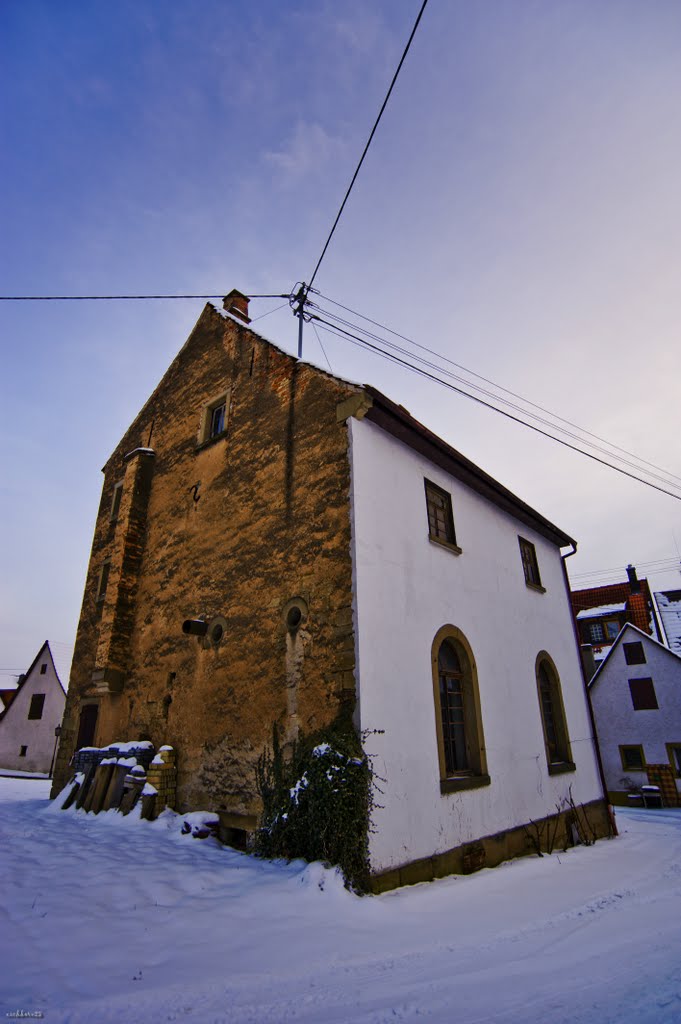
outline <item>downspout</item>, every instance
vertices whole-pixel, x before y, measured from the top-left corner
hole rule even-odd
[[[580,643],[575,617],[573,613],[570,595],[570,587],[566,564],[567,559],[577,552],[577,543],[571,540],[572,550],[565,554],[561,554],[561,560],[565,584],[577,653],[592,732],[592,738],[596,755],[598,770],[604,799],[608,809],[608,814],[613,835],[617,836],[618,832],[613,808],[609,801],[607,788],[596,727],[595,719],[589,691],[589,680],[587,680],[581,656]]]

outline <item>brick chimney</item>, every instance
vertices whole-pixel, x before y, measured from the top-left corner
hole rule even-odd
[[[631,594],[640,593],[641,587],[640,583],[638,579],[635,567],[630,564],[626,568],[627,575],[629,582]]]
[[[249,308],[249,297],[234,288],[223,300],[223,308],[229,313],[248,324],[251,320],[248,314]]]

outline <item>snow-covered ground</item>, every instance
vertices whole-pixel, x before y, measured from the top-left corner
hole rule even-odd
[[[0,778],[0,1015],[40,1013],[52,1024],[188,1021],[231,1024],[423,1021],[466,1024],[550,1021],[554,1024],[665,1024],[681,1020],[681,810],[619,812],[620,838],[564,853],[520,860],[467,877],[455,877],[362,900],[346,891],[334,873],[316,865],[267,863],[180,833],[181,818],[168,814],[151,824],[110,812],[97,816],[47,809],[47,781]]]

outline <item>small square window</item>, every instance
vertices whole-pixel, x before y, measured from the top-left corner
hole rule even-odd
[[[646,663],[645,655],[642,642],[631,642],[629,643],[624,643],[623,647],[625,659],[627,665],[640,664]]]
[[[20,748],[19,756],[22,757],[26,757],[27,753],[27,746],[23,744]]]
[[[40,669],[40,674],[42,675],[46,674],[47,670],[47,663],[42,663]]]
[[[628,680],[633,706],[635,710],[655,710],[659,707],[656,696],[652,678],[642,678]]]
[[[426,479],[425,486],[429,532],[429,537],[433,540],[456,547],[456,539],[453,518],[451,495]]]
[[[535,587],[542,587],[536,552],[535,545],[522,537],[518,538],[525,580],[526,584]]]
[[[589,638],[592,643],[602,643],[604,639],[603,623],[597,622],[589,624]]]
[[[38,720],[42,718],[45,699],[45,694],[32,694],[28,715],[28,720]]]
[[[226,392],[214,398],[204,406],[201,421],[198,440],[199,446],[213,439],[223,436],[227,430],[229,409],[230,393]]]
[[[625,771],[645,771],[645,759],[642,745],[620,745],[619,749],[620,753],[622,766]]]
[[[123,479],[114,485],[110,514],[110,520],[112,523],[116,522],[119,514],[123,490]]]

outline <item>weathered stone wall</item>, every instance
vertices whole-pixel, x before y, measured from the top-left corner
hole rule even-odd
[[[183,349],[107,463],[76,646],[55,785],[57,790],[65,783],[83,702],[100,704],[95,743],[148,738],[157,746],[168,742],[177,750],[178,809],[208,807],[246,816],[257,812],[254,765],[276,722],[284,741],[293,739],[299,729],[316,729],[335,717],[340,696],[354,687],[347,428],[336,416],[336,406],[358,390],[282,353],[242,325],[207,306]],[[229,392],[225,434],[200,444],[206,404]],[[220,643],[182,633],[183,619],[223,616],[224,634]],[[290,600],[299,596],[309,610],[296,631],[287,630],[284,615]],[[110,559],[105,599],[96,602],[101,566]],[[110,522],[114,485],[124,480],[117,521]]]

